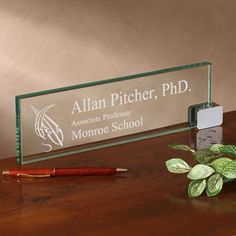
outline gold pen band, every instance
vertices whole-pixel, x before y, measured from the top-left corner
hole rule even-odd
[[[4,171],[3,170],[2,175],[9,175],[9,171]]]

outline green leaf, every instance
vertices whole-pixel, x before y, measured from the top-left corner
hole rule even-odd
[[[225,145],[219,148],[220,153],[231,155],[232,155],[236,156],[236,146],[234,145]]]
[[[197,164],[199,165],[194,166],[189,173],[187,177],[190,179],[195,180],[203,179],[208,177],[209,176],[216,171],[211,167],[206,165],[201,164]]]
[[[224,146],[223,144],[216,144],[212,145],[209,149],[210,151],[216,153],[220,153],[220,148]]]
[[[201,195],[206,187],[206,180],[204,179],[202,180],[195,180],[191,181],[188,187],[188,194],[190,198],[197,197]]]
[[[215,172],[222,173],[223,168],[230,162],[232,161],[232,159],[224,157],[220,157],[222,158],[219,158],[211,162],[212,167],[217,171]]]
[[[222,175],[227,178],[230,179],[236,178],[236,160],[233,160],[227,164],[223,169],[222,171]]]
[[[177,150],[187,151],[194,152],[193,148],[192,150],[191,147],[188,146],[183,144],[170,144],[172,145],[167,145],[171,148]]]
[[[198,163],[202,164],[206,164],[211,160],[215,158],[214,154],[212,154],[212,152],[208,150],[206,151],[197,151],[194,153],[195,159],[196,159]]]
[[[171,160],[166,161],[166,166],[169,172],[174,173],[185,173],[190,171],[191,167],[183,160],[179,158],[172,158],[174,159],[169,159]]]
[[[207,184],[206,192],[208,196],[214,196],[218,194],[222,190],[223,184],[223,180],[221,175],[219,174],[214,174],[208,179]]]

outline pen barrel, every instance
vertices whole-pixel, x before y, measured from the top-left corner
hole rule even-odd
[[[116,168],[106,168],[86,167],[83,167],[79,168],[61,168],[55,169],[55,173],[51,175],[58,176],[80,176],[97,175],[107,175],[116,174],[117,172]]]
[[[99,175],[110,175],[127,171],[127,169],[119,168],[98,167],[78,167],[74,168],[39,168],[19,169],[11,169],[7,171],[3,171],[3,175],[7,175],[21,177],[40,177],[61,176],[78,176]]]

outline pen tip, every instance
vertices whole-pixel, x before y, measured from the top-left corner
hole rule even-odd
[[[2,175],[9,175],[9,171],[4,171],[3,170]]]
[[[119,172],[127,172],[129,170],[125,168],[117,168],[116,171]]]

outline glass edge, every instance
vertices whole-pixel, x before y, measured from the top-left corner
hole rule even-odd
[[[109,83],[122,81],[144,77],[159,74],[177,71],[186,69],[190,69],[199,67],[204,66],[210,66],[212,62],[204,61],[202,62],[196,63],[183,65],[174,67],[152,71],[136,74],[126,76],[103,80],[85,83],[83,84],[75,85],[64,87],[47,90],[30,93],[19,95],[16,96],[16,99],[21,99],[38,96],[55,93],[67,91],[86,87],[90,87],[98,85],[107,84]]]
[[[15,100],[16,117],[16,142],[17,158],[17,162],[20,163],[22,162],[22,158],[21,141],[21,128],[20,111],[20,99],[16,97]]]
[[[212,64],[209,64],[208,67],[208,101],[210,108],[212,105]]]

